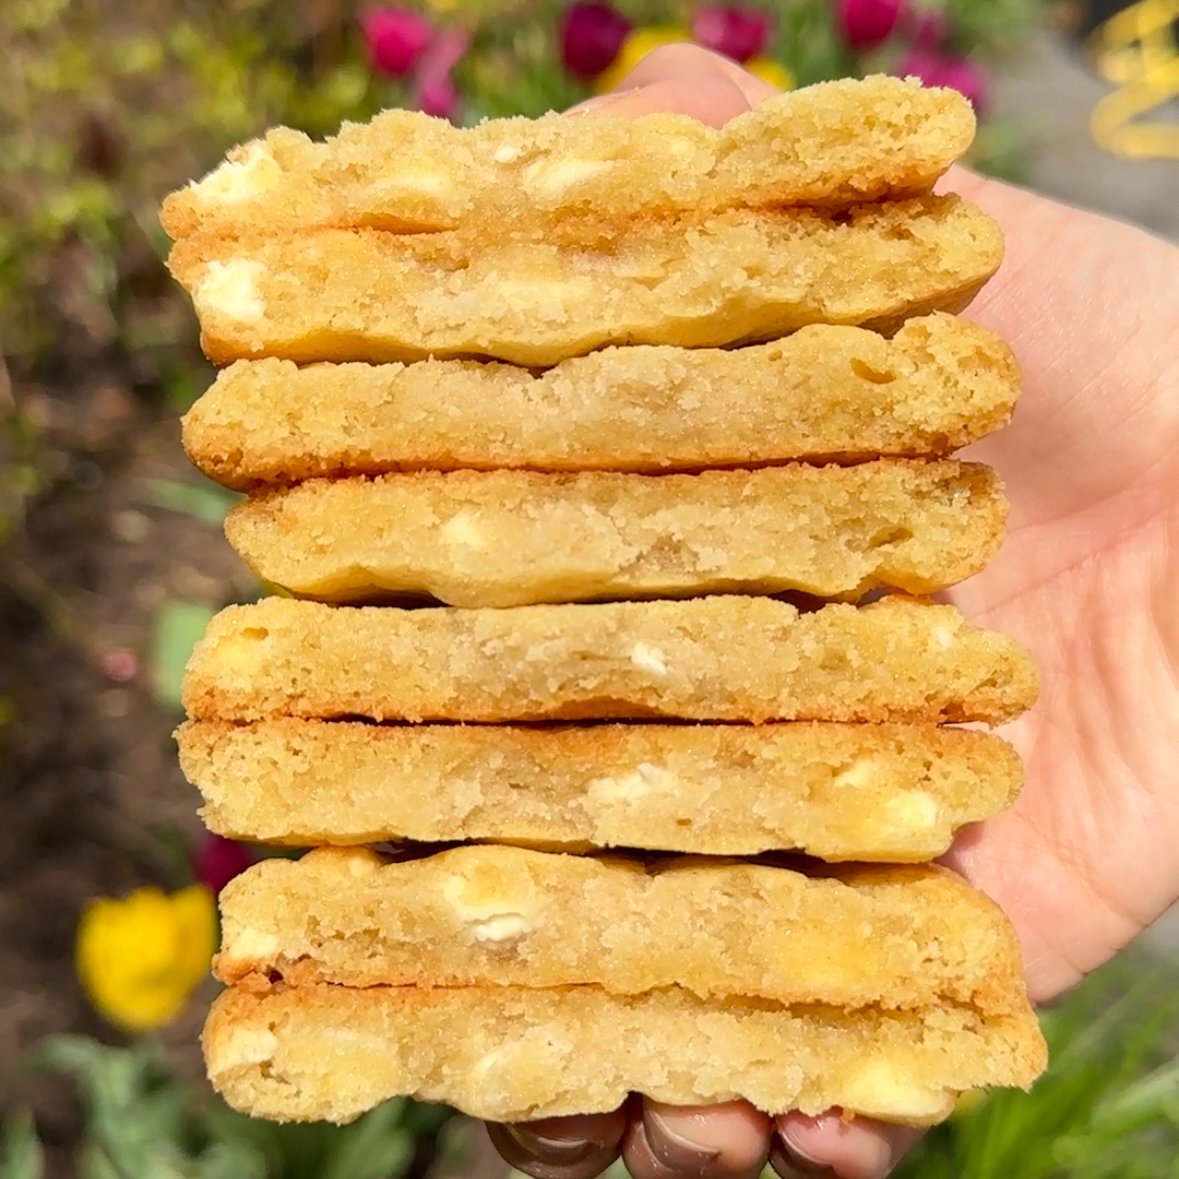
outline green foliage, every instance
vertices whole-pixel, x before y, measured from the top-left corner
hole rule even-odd
[[[70,1075],[78,1085],[85,1110],[85,1135],[76,1162],[79,1179],[314,1179],[391,1179],[404,1173],[420,1138],[435,1139],[447,1120],[444,1111],[406,1101],[389,1102],[349,1126],[284,1126],[252,1120],[229,1109],[203,1085],[192,1085],[165,1070],[156,1052],[144,1042],[128,1048],[112,1048],[80,1036],[59,1036],[46,1041],[39,1056],[40,1065]],[[4,1135],[4,1153],[0,1155],[0,1179],[43,1179],[39,1146],[28,1116],[12,1120]]]
[[[0,49],[6,63],[6,81],[0,100],[0,350],[26,368],[48,358],[49,349],[62,340],[65,316],[97,345],[109,346],[141,338],[140,319],[154,323],[154,348],[163,357],[193,336],[179,293],[171,291],[158,266],[168,246],[156,220],[163,195],[213,166],[230,146],[282,121],[324,135],[346,118],[367,118],[382,105],[383,84],[366,69],[358,44],[353,3],[317,7],[331,19],[322,27],[267,0],[231,0],[213,5],[194,0],[155,0],[135,5],[68,4],[63,0],[10,0],[0,7]]]
[[[154,506],[182,513],[218,527],[222,525],[229,509],[243,497],[239,494],[225,489],[207,480],[198,483],[169,480],[150,480],[147,488],[150,501]]]
[[[158,700],[178,710],[181,706],[181,686],[185,667],[195,645],[204,633],[215,612],[213,608],[205,604],[176,599],[163,602],[154,619],[151,641],[149,665],[152,684]]]
[[[1005,1179],[1177,1179],[1179,1175],[1179,1062],[1174,1055],[1179,1026],[1179,983],[1174,965],[1152,962],[1145,954],[1130,952],[1091,978],[1044,1016],[1043,1023],[1051,1054],[1051,1067],[1030,1094],[998,1092],[960,1113],[930,1134],[897,1175],[897,1179],[960,1179],[964,1176],[993,1176]]]
[[[8,1116],[0,1129],[0,1179],[42,1179],[44,1159],[31,1115],[25,1110],[18,1109]]]

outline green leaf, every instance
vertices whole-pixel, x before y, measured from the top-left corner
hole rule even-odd
[[[264,1152],[240,1142],[218,1142],[202,1154],[196,1167],[192,1172],[193,1179],[267,1179],[268,1173],[267,1159]]]
[[[44,1158],[31,1113],[26,1109],[18,1109],[5,1119],[0,1137],[0,1179],[44,1179]]]
[[[212,608],[202,603],[174,599],[165,602],[158,610],[154,620],[150,653],[151,680],[158,700],[178,710],[181,706],[181,686],[185,667],[196,643],[202,636],[215,612]]]
[[[399,1173],[408,1161],[413,1151],[411,1138],[401,1123],[405,1102],[390,1101],[366,1114],[356,1122],[340,1130],[337,1144],[321,1179],[385,1179]]]
[[[150,501],[154,506],[184,514],[218,527],[222,526],[226,512],[243,497],[209,481],[194,483],[166,480],[148,480],[147,484]]]

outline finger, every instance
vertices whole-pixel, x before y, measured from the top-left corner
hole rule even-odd
[[[609,1113],[545,1119],[528,1123],[510,1124],[488,1123],[487,1130],[492,1143],[509,1165],[537,1179],[593,1179],[618,1157],[627,1120],[624,1108]]]
[[[735,87],[745,100],[747,107],[754,107],[778,92],[775,87],[753,75],[729,58],[694,44],[678,43],[659,47],[642,58],[619,85],[619,91],[631,90],[656,84],[674,82],[692,85],[712,79],[723,79]]]
[[[795,1112],[777,1117],[770,1159],[773,1168],[782,1179],[801,1179],[820,1175],[829,1179],[885,1179],[920,1136],[920,1131],[861,1118],[846,1121],[836,1112],[813,1118]]]
[[[756,1179],[767,1161],[771,1126],[770,1119],[742,1101],[704,1107],[676,1107],[644,1099],[639,1116],[630,1125],[623,1146],[623,1158],[634,1179],[679,1179],[683,1177],[709,1177],[713,1179]]]
[[[644,58],[624,80],[616,92],[590,99],[567,112],[574,115],[599,114],[627,117],[663,112],[685,114],[713,127],[720,127],[736,116],[746,112],[774,93],[774,88],[754,77],[729,60],[695,46],[674,45],[659,48]]]

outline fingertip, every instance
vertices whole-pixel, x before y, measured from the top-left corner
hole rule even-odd
[[[500,1154],[512,1167],[538,1179],[593,1179],[619,1156],[627,1120],[625,1108],[607,1113],[544,1119],[526,1123],[488,1123],[487,1130],[490,1140]]]
[[[662,1179],[678,1175],[714,1176],[720,1179],[756,1179],[763,1169],[769,1153],[770,1119],[743,1101],[700,1107],[678,1107],[644,1099],[638,1120],[630,1132],[633,1143],[629,1157],[624,1144],[624,1157],[634,1160],[642,1172],[641,1179]]]
[[[815,1118],[793,1112],[775,1118],[775,1139],[771,1151],[771,1164],[782,1179],[795,1179],[812,1174],[829,1174],[838,1179],[886,1179],[921,1135],[922,1131],[859,1117],[846,1118],[836,1111]]]
[[[691,44],[676,44],[658,48],[642,59],[613,92],[586,100],[565,113],[576,116],[601,115],[628,117],[667,112],[687,115],[709,126],[719,127],[778,92],[773,87],[750,74],[731,60]]]
[[[711,81],[724,80],[742,97],[744,109],[750,109],[778,92],[776,88],[752,74],[730,58],[690,42],[681,42],[656,48],[642,59],[620,85],[619,90],[631,89],[669,81],[681,82],[691,86],[708,85]]]

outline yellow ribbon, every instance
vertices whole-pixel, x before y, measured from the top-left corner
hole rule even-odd
[[[1179,17],[1179,0],[1141,0],[1106,21],[1092,34],[1091,43],[1098,73],[1120,87],[1097,103],[1091,114],[1091,134],[1098,145],[1112,153],[1136,159],[1179,158],[1179,125],[1139,118],[1179,97],[1179,51],[1172,28]]]

